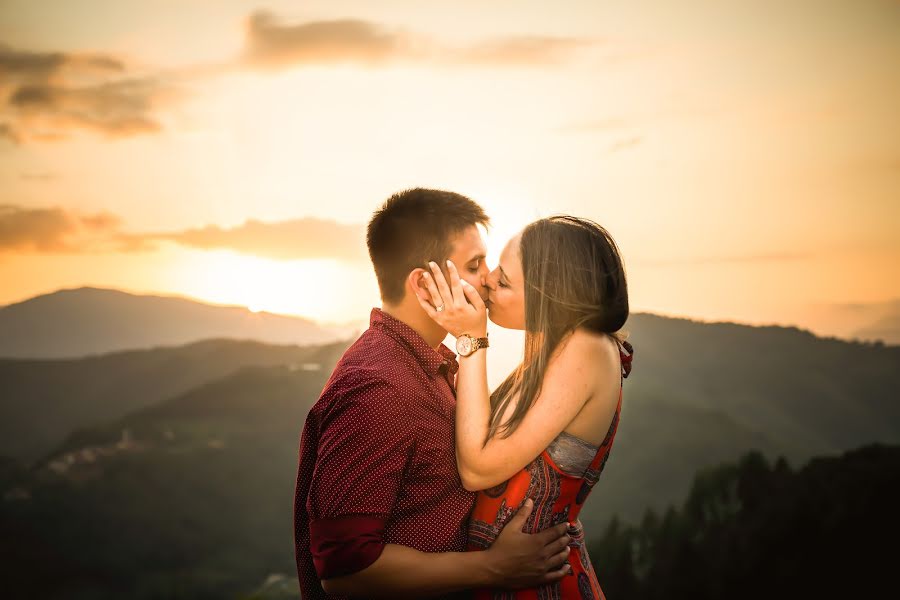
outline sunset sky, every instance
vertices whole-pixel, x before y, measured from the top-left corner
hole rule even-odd
[[[884,306],[900,298],[900,6],[896,0],[620,1],[279,1],[193,0],[44,2],[2,0],[0,9],[0,305],[82,284],[174,295],[332,321],[364,320],[379,297],[364,247],[363,228],[373,210],[393,192],[416,185],[461,191],[483,205],[495,221],[488,240],[494,261],[509,236],[531,219],[563,212],[589,217],[606,226],[619,244],[628,270],[632,309],[711,320],[795,324],[828,334],[839,330],[839,309],[849,305]]]

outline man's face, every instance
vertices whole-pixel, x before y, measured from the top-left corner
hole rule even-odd
[[[485,260],[487,249],[477,226],[473,225],[461,231],[456,237],[451,238],[451,251],[449,258],[456,266],[461,278],[465,280],[477,290],[482,299],[487,300],[488,296],[488,290],[483,283],[489,272]],[[442,269],[446,274],[446,266]]]

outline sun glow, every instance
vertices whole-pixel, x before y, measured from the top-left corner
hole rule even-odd
[[[238,254],[230,251],[219,250],[194,254],[190,264],[180,264],[178,276],[180,280],[179,291],[193,297],[214,303],[245,306],[254,313],[262,311],[301,316],[321,321],[343,322],[366,317],[371,306],[378,304],[377,286],[374,279],[364,267],[333,260],[306,260],[280,261]]]
[[[507,242],[526,225],[542,216],[530,209],[522,207],[531,207],[534,203],[533,198],[525,190],[514,190],[510,188],[499,188],[495,186],[482,186],[478,187],[463,187],[464,193],[480,204],[484,208],[491,220],[491,226],[489,231],[482,230],[488,252],[488,264],[491,269],[496,267],[500,255]]]

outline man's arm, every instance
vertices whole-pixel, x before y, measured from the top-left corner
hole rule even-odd
[[[566,556],[561,552],[568,541],[564,536],[565,523],[534,535],[521,533],[531,506],[527,505],[511,520],[490,549],[482,552],[460,553],[423,553],[408,547],[385,545],[382,534],[401,490],[402,475],[413,447],[415,434],[405,414],[402,394],[384,381],[367,380],[346,386],[341,398],[323,418],[318,439],[316,463],[306,500],[309,525],[312,560],[320,580],[330,593],[363,596],[424,596],[484,585],[500,587],[521,587],[542,584],[549,570],[558,568]]]
[[[567,562],[570,538],[565,534],[567,524],[563,523],[536,534],[524,534],[521,529],[534,506],[530,499],[509,522],[493,545],[486,551],[431,553],[422,552],[400,545],[386,544],[375,562],[358,572],[321,581],[326,593],[338,595],[395,598],[410,597],[415,598],[448,593],[476,587],[533,587],[558,580],[570,573],[571,569]]]

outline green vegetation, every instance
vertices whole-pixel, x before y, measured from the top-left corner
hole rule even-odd
[[[636,314],[628,324],[636,351],[633,375],[625,381],[625,404],[612,455],[581,515],[600,580],[610,599],[743,597],[745,588],[757,594],[809,597],[821,581],[843,585],[856,572],[867,582],[887,554],[873,550],[896,523],[897,447],[865,447],[840,458],[817,459],[794,473],[787,464],[802,465],[815,456],[833,456],[874,442],[900,444],[899,348],[822,339],[795,329],[706,324]],[[40,439],[41,451],[29,450],[27,458],[0,448],[0,462],[0,556],[7,596],[22,598],[296,598],[291,517],[299,437],[306,415],[347,344],[302,348],[220,340],[198,344],[66,361],[0,361],[1,415],[26,415],[17,421],[0,419],[6,449]]]
[[[854,598],[890,595],[895,555],[892,544],[900,527],[900,446],[870,445],[837,457],[817,458],[794,473],[783,458],[770,465],[758,451],[745,454],[739,462],[705,470],[695,478],[691,492],[679,511],[670,506],[661,517],[650,510],[638,526],[625,526],[613,518],[603,535],[589,543],[589,550],[607,597],[639,600],[682,598],[696,600],[728,598],[738,600],[764,597],[787,598]]]

